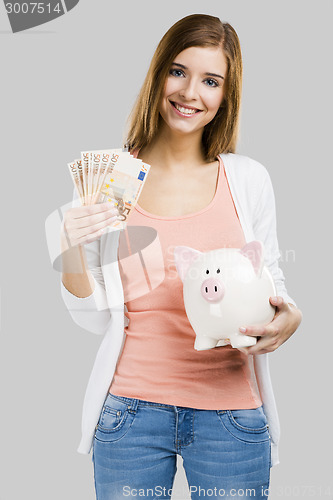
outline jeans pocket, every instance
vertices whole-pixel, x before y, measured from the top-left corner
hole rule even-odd
[[[104,406],[99,420],[98,425],[100,429],[108,430],[112,430],[116,428],[123,421],[125,417],[125,413],[127,410],[118,410]]]
[[[99,441],[109,442],[113,440],[120,439],[128,430],[134,419],[136,411],[130,411],[131,406],[126,401],[109,394],[103,406],[96,429],[95,438]]]
[[[239,440],[251,443],[258,443],[271,440],[268,429],[267,419],[262,407],[254,409],[228,410],[216,410],[223,425],[229,432],[232,436]]]
[[[268,429],[267,419],[262,407],[252,409],[228,410],[228,415],[232,424],[237,427],[237,428],[246,432],[255,432],[259,433],[264,432]]]

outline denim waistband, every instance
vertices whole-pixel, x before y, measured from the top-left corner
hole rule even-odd
[[[197,408],[187,407],[183,406],[179,406],[168,404],[154,402],[143,400],[137,398],[133,398],[115,395],[115,394],[109,392],[107,398],[114,398],[121,401],[125,402],[128,406],[128,408],[135,411],[139,405],[140,406],[161,407],[175,411],[179,411],[189,409],[199,409]]]
[[[140,406],[161,407],[166,408],[173,410],[192,409],[189,407],[179,406],[168,404],[160,403],[149,401],[144,400],[136,398],[127,397],[121,396],[116,395],[112,393],[108,393],[107,399],[108,398],[114,398],[121,401],[125,402],[128,405],[129,409],[136,410],[137,407]]]

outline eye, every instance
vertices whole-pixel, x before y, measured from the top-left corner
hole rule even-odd
[[[216,272],[219,273],[220,273],[220,269],[218,268]]]
[[[177,69],[173,68],[175,69],[170,69],[169,74],[172,76],[178,77],[184,75],[184,72],[182,70],[178,69]]]
[[[209,274],[209,270],[207,268],[206,273],[207,274]]]
[[[208,79],[204,80],[207,84],[207,86],[212,87],[218,87],[219,85],[219,84],[215,79],[211,78],[206,78]]]

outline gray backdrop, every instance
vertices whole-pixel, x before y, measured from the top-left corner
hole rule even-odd
[[[47,247],[44,226],[48,214],[71,200],[73,188],[66,164],[78,156],[81,150],[121,146],[125,122],[146,73],[151,56],[161,36],[178,19],[193,12],[213,14],[232,24],[240,37],[244,61],[244,82],[241,136],[238,151],[263,163],[270,172],[276,195],[279,243],[288,291],[303,312],[303,322],[297,333],[271,356],[271,372],[281,423],[280,464],[272,469],[270,499],[291,498],[332,499],[332,398],[331,379],[332,327],[329,315],[330,303],[331,253],[328,210],[332,184],[331,136],[332,92],[331,56],[332,38],[331,22],[333,10],[331,1],[240,1],[234,0],[163,2],[148,0],[134,1],[82,0],[73,10],[52,22],[25,32],[12,35],[3,4],[0,5],[1,81],[1,208],[2,224],[0,366],[1,394],[1,500],[73,500],[90,500],[94,498],[92,458],[76,452],[80,437],[81,411],[86,385],[101,338],[81,329],[72,321],[60,295],[60,276],[52,269]],[[180,460],[174,498],[186,500],[186,483]]]

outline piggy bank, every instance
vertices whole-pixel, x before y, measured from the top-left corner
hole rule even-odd
[[[269,303],[269,297],[277,294],[272,276],[264,264],[264,245],[259,241],[252,241],[240,249],[234,248],[224,248],[206,252],[202,252],[186,246],[177,246],[174,250],[174,258],[178,274],[183,282],[183,293],[185,309],[190,323],[196,335],[194,348],[199,351],[230,344],[234,348],[240,348],[255,345],[257,341],[256,337],[245,335],[239,332],[239,327],[247,325],[264,325],[269,323],[275,315],[275,308]]]

